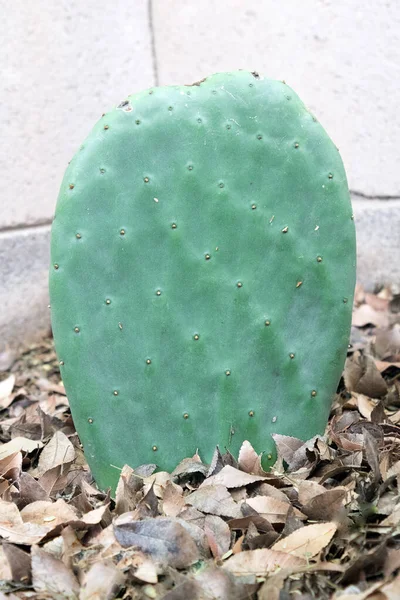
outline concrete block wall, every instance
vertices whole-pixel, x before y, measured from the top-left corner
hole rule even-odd
[[[397,68],[400,63],[400,4],[381,0],[285,0],[284,4],[271,0],[131,0],[115,0],[111,5],[93,0],[37,0],[33,2],[0,0],[3,22],[0,56],[2,66],[0,115],[2,126],[0,161],[2,165],[2,198],[0,202],[0,297],[3,309],[0,318],[0,350],[39,338],[49,327],[47,284],[50,227],[58,191],[66,165],[101,114],[128,94],[151,86],[190,83],[217,71],[248,69],[288,82],[312,110],[340,148],[346,168],[353,200],[358,240],[358,279],[368,286],[389,282],[400,283],[400,171],[397,166],[400,122],[397,116],[400,99]]]

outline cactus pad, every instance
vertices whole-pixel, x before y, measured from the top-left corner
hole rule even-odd
[[[53,332],[61,371],[74,421],[95,479],[101,487],[115,487],[121,466],[155,462],[162,469],[170,470],[198,449],[204,461],[209,461],[216,445],[236,453],[245,438],[263,455],[263,468],[273,465],[275,454],[272,432],[307,439],[324,430],[345,359],[350,328],[355,272],[355,230],[345,174],[339,152],[321,126],[287,84],[244,71],[217,74],[191,86],[156,87],[131,96],[100,119],[68,166],[61,188],[52,230],[50,288]]]

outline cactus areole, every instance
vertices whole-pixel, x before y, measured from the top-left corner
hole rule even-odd
[[[355,231],[347,182],[339,152],[323,128],[288,85],[245,71],[216,74],[194,85],[155,87],[131,96],[101,118],[69,164],[61,186],[52,230],[50,287],[52,326],[61,372],[73,416],[90,468],[100,488],[115,488],[122,466],[155,463],[163,470],[172,470],[181,459],[199,452],[204,461],[210,461],[216,444],[236,454],[246,438],[262,456],[262,465],[267,470],[277,458],[272,433],[291,435],[306,440],[324,430],[344,363],[349,336],[355,276]]]

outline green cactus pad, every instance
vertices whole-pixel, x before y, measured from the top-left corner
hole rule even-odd
[[[355,231],[346,177],[338,150],[292,89],[282,82],[264,78],[253,72],[219,73],[191,86],[156,87],[131,96],[100,119],[68,167],[60,191],[52,232],[50,288],[53,332],[62,375],[74,419],[90,467],[100,488],[115,487],[122,466],[155,462],[161,469],[172,470],[181,459],[198,452],[208,462],[216,445],[236,453],[246,438],[263,457],[263,467],[268,469],[276,458],[272,432],[307,439],[324,430],[344,362],[349,336],[355,275]]]

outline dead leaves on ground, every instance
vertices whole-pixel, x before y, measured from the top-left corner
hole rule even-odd
[[[0,539],[0,598],[70,598],[75,600],[161,598],[165,600],[245,599],[276,600],[286,597],[344,600],[389,600],[400,597],[400,443],[400,315],[398,298],[387,289],[371,295],[357,286],[352,335],[344,374],[325,435],[304,441],[284,435],[274,435],[279,457],[272,471],[266,474],[261,467],[261,455],[245,440],[237,458],[217,447],[210,465],[203,463],[198,453],[183,460],[172,473],[157,472],[156,465],[123,466],[115,498],[98,490],[93,482],[72,422],[50,339],[12,362],[0,377]]]

